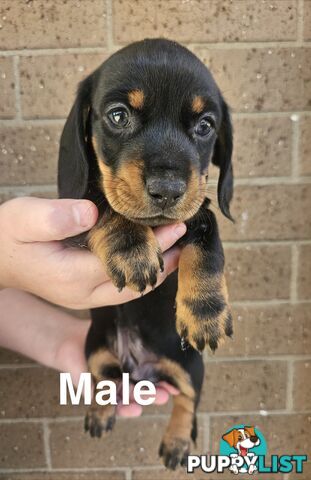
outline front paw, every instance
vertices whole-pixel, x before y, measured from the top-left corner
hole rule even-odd
[[[133,224],[130,231],[125,231],[121,229],[111,231],[103,229],[98,229],[90,235],[89,242],[91,249],[101,260],[107,273],[116,287],[121,291],[124,287],[128,287],[135,291],[142,293],[149,286],[154,287],[157,281],[158,270],[163,271],[163,262],[162,253],[156,238],[153,233],[150,227],[145,227]]]
[[[163,458],[164,465],[171,470],[175,470],[178,465],[186,465],[189,454],[190,446],[190,441],[182,438],[169,438],[163,440],[160,446],[159,451],[159,456]]]
[[[177,330],[181,338],[182,345],[190,344],[192,347],[201,352],[204,350],[206,343],[214,351],[226,336],[232,336],[232,319],[229,307],[226,300],[226,297],[221,290],[203,291],[198,284],[195,290],[188,290],[184,289],[178,292],[176,300],[176,324]]]
[[[121,291],[124,287],[128,287],[137,292],[143,293],[148,286],[154,287],[157,282],[157,277],[159,270],[163,271],[163,261],[160,249],[156,242],[137,244],[130,247],[124,251],[115,251],[107,258],[106,265],[107,272],[115,286]]]
[[[91,408],[88,412],[85,418],[84,428],[85,432],[89,432],[91,437],[96,437],[100,438],[103,432],[107,432],[112,430],[114,426],[116,417],[115,416],[115,410],[108,407],[100,409],[95,408]]]

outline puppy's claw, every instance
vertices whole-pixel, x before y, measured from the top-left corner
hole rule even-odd
[[[85,432],[89,432],[91,437],[95,437],[99,438],[102,436],[102,432],[108,432],[112,430],[115,423],[115,415],[112,415],[106,418],[102,418],[95,411],[91,411],[85,416],[84,428]]]
[[[159,264],[160,272],[163,273],[164,271],[164,261],[161,253],[159,254],[158,255]]]
[[[164,440],[161,444],[159,450],[159,456],[163,458],[164,465],[169,469],[174,470],[176,469],[178,465],[185,465],[187,462],[187,458],[189,454],[190,444],[188,440],[180,438],[173,438],[167,441]]]
[[[185,337],[181,337],[181,349],[182,351],[186,351],[190,346],[188,342]]]

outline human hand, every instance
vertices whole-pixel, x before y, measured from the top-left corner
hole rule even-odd
[[[29,197],[21,197],[7,202],[0,206],[0,285],[25,290],[56,304],[74,309],[81,309],[125,303],[141,295],[126,288],[120,293],[110,280],[99,259],[87,250],[66,247],[61,240],[89,230],[96,222],[98,214],[96,206],[88,200],[74,200],[68,199],[52,200]],[[166,252],[185,233],[186,227],[182,224],[155,228],[155,233],[164,255],[164,272],[159,273],[157,287],[177,267],[180,250],[176,247]]]
[[[0,345],[20,353],[46,366],[62,372],[70,373],[73,383],[77,388],[81,373],[88,371],[87,363],[84,351],[86,338],[91,322],[87,320],[79,320],[68,313],[24,291],[12,289],[2,289],[0,295]],[[177,390],[172,386],[164,382],[160,382],[156,385],[156,394],[154,404],[161,405],[167,402],[170,395],[178,394]],[[118,416],[139,416],[142,412],[142,406],[134,402],[133,387],[130,391],[130,405],[118,405],[117,410]]]

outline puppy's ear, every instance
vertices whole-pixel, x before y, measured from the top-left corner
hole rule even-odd
[[[233,194],[233,173],[232,162],[233,140],[233,131],[228,107],[224,100],[222,100],[222,122],[218,133],[218,137],[215,144],[212,160],[213,164],[219,167],[220,170],[218,184],[218,201],[220,209],[225,216],[231,220],[233,219],[230,213],[230,204]]]
[[[58,170],[58,190],[60,198],[83,198],[86,194],[88,183],[90,154],[87,139],[87,125],[90,112],[91,81],[89,77],[80,84],[75,102],[71,110],[68,118],[65,124],[61,137],[60,144]]]
[[[236,429],[232,430],[226,434],[222,436],[222,439],[225,440],[232,448],[234,445],[234,434],[235,430]]]

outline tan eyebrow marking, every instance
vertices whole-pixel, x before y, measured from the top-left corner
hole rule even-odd
[[[204,101],[202,97],[197,95],[193,98],[192,105],[192,110],[194,113],[198,113],[198,114],[202,112],[204,107]]]
[[[137,89],[129,92],[128,95],[129,102],[132,107],[136,109],[142,109],[144,102],[144,92],[141,90]]]

